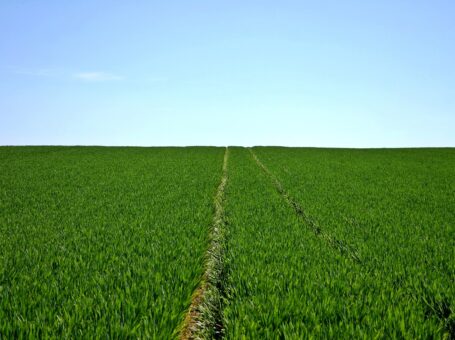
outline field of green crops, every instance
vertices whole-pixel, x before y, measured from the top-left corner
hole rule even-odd
[[[183,318],[187,305],[202,273],[201,262],[206,249],[207,229],[211,223],[212,197],[218,184],[224,150],[212,148],[86,148],[29,147],[25,148],[0,148],[0,338],[12,338],[26,334],[41,338],[49,336],[65,337],[83,334],[97,337],[101,335],[170,338]]]
[[[33,337],[110,337],[191,338],[191,331],[181,333],[183,328],[213,327],[214,331],[194,334],[215,334],[229,339],[246,338],[455,338],[455,149],[376,149],[364,150],[268,147],[110,148],[96,147],[0,147],[0,338]],[[199,315],[212,317],[211,322],[190,322],[189,308],[203,301],[208,273],[220,276],[213,280],[221,300]],[[213,229],[223,228],[221,245],[213,246]],[[219,183],[227,173],[225,186]]]

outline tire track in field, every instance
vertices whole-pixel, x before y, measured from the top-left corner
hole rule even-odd
[[[180,329],[180,339],[198,339],[221,338],[223,330],[222,319],[222,299],[224,287],[224,258],[226,242],[226,223],[224,207],[225,193],[225,189],[228,177],[227,169],[229,153],[228,147],[226,147],[224,156],[221,180],[214,198],[214,213],[213,220],[209,234],[210,244],[205,256],[204,272],[199,286],[192,295],[191,303],[183,323]]]
[[[334,237],[322,229],[313,218],[306,214],[306,213],[300,204],[290,196],[280,181],[260,160],[251,148],[248,148],[256,164],[263,170],[273,183],[276,190],[284,199],[288,205],[292,207],[296,214],[302,221],[306,225],[311,229],[315,235],[321,238],[331,247],[339,251],[343,255],[348,257],[355,262],[360,264],[362,262],[357,250],[345,242]]]

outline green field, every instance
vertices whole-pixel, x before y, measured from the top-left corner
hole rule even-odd
[[[117,147],[0,147],[0,338],[35,337],[111,337],[190,338],[194,337],[257,338],[455,338],[455,149],[337,149],[258,147],[121,148]]]

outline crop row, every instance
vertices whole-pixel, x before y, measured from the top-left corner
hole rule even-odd
[[[453,171],[455,164],[455,153],[450,149],[390,150],[346,150],[282,148],[255,148],[254,151],[272,173],[278,177],[290,196],[300,203],[325,231],[357,249],[362,260],[360,275],[367,275],[376,279],[378,289],[370,298],[378,300],[383,299],[389,313],[393,311],[394,317],[384,323],[386,329],[403,328],[402,335],[417,336],[440,334],[455,334],[455,260],[455,175]],[[387,314],[376,314],[370,311],[369,318],[382,318]]]
[[[36,147],[0,148],[0,337],[72,337],[84,334],[93,337],[147,337],[170,338],[184,318],[192,294],[200,279],[204,254],[207,247],[207,230],[212,221],[213,196],[219,182],[224,149],[218,148],[86,148]]]
[[[226,264],[228,269],[227,302],[224,311],[224,322],[227,338],[238,338],[245,334],[247,338],[299,338],[304,334],[320,337],[348,336],[367,337],[374,335],[392,336],[402,333],[398,326],[385,324],[383,318],[389,317],[395,322],[396,313],[399,307],[388,306],[384,297],[374,295],[378,287],[377,279],[361,271],[361,267],[324,242],[303,224],[280,194],[276,191],[267,175],[258,167],[246,149],[232,149],[226,207],[229,224],[228,253]]]

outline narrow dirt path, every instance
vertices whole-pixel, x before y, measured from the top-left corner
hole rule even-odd
[[[180,331],[179,339],[198,339],[221,338],[223,329],[222,320],[222,298],[224,267],[223,263],[225,250],[226,226],[224,207],[225,193],[225,189],[228,177],[227,168],[228,164],[229,150],[226,146],[224,157],[221,180],[214,198],[214,207],[215,211],[209,236],[210,244],[205,256],[205,270],[199,286],[193,294],[191,303]]]
[[[291,197],[277,177],[263,164],[251,148],[248,148],[256,164],[263,170],[273,183],[278,193],[281,194],[284,199],[294,210],[296,214],[302,221],[306,225],[312,230],[315,235],[321,238],[330,246],[357,263],[361,263],[362,262],[357,250],[353,247],[349,245],[344,241],[337,239],[321,228],[314,219],[307,215],[299,203]]]

